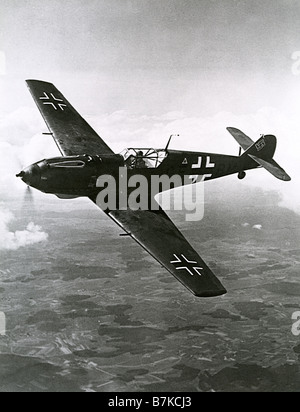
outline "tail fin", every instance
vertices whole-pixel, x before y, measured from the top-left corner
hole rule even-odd
[[[254,143],[246,150],[244,154],[247,155],[252,155],[265,160],[271,160],[273,157],[275,153],[277,145],[277,140],[275,136],[271,135],[264,135],[266,136],[261,136],[261,137],[258,141]]]
[[[275,136],[271,135],[262,136],[256,143],[251,140],[248,136],[238,129],[230,127],[226,129],[232,135],[245,152],[241,157],[242,158],[250,157],[259,165],[263,167],[267,170],[273,175],[277,178],[284,181],[290,181],[291,179],[289,175],[273,160],[277,144],[277,140]]]
[[[268,171],[274,176],[279,179],[285,181],[291,181],[291,177],[272,159],[275,153],[277,144],[277,140],[275,136],[271,135],[265,135],[267,136],[262,136],[259,140],[246,150],[246,152],[241,156],[244,157],[248,156],[251,158],[257,163]]]

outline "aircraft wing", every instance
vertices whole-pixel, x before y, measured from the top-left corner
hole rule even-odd
[[[188,289],[195,295],[199,297],[212,297],[222,295],[228,293],[217,278],[172,222],[165,212],[161,209],[157,211],[134,211],[130,210],[120,211],[121,210],[107,212],[108,216],[116,222],[133,239],[139,244]]]
[[[53,84],[46,82],[34,80],[27,80],[26,82],[34,100],[40,111],[46,123],[51,135],[52,135],[62,155],[67,156],[87,154],[91,155],[108,154],[113,154],[113,152],[107,145],[91,127],[72,106],[57,88]]]

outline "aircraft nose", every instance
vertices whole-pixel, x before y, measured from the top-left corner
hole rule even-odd
[[[16,176],[21,178],[25,184],[26,183],[29,186],[35,187],[39,184],[41,177],[41,175],[39,166],[35,165],[31,165],[33,166],[30,166],[16,175]]]

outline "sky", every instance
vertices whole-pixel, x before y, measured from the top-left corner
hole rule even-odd
[[[275,158],[293,178],[291,183],[280,182],[263,170],[250,172],[244,184],[280,191],[285,206],[300,212],[299,178],[300,120],[300,41],[299,37],[300,3],[294,0],[144,0],[0,0],[0,148],[3,158],[0,167],[0,195],[3,202],[11,196],[21,194],[23,186],[14,176],[21,168],[41,159],[58,154],[55,144],[48,138],[41,135],[45,127],[25,85],[25,79],[38,79],[53,82],[116,152],[130,146],[164,146],[170,134],[181,134],[172,143],[172,148],[232,154],[238,154],[237,144],[227,132],[226,127],[231,126],[240,128],[254,140],[267,133],[275,134],[278,138],[278,147]],[[224,185],[237,181],[235,177],[224,179]]]

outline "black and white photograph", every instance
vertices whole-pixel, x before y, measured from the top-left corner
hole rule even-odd
[[[101,392],[102,407],[130,407],[137,410],[158,407],[187,409],[198,405],[199,392],[300,392],[300,73],[299,0],[0,0],[0,392]]]

